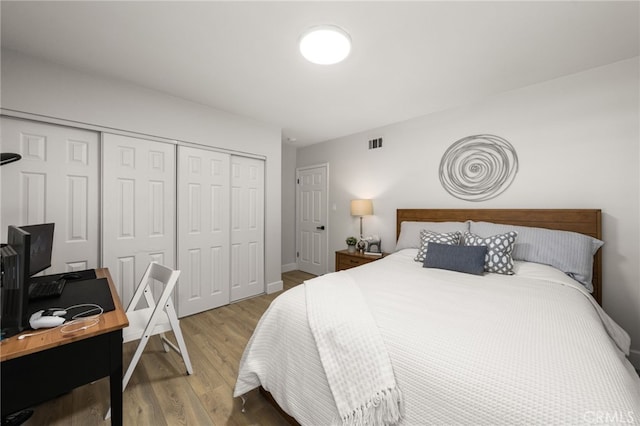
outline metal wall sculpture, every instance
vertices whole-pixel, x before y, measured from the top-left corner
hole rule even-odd
[[[445,190],[455,197],[466,201],[482,201],[497,197],[509,187],[513,181],[518,170],[518,158],[514,148],[509,142],[498,136],[485,134],[469,136],[459,140],[450,146],[444,154],[440,164],[439,175],[441,183]]]

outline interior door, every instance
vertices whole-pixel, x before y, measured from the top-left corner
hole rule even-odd
[[[0,212],[0,241],[6,242],[7,225],[25,225],[54,222],[55,226],[52,259],[52,267],[45,270],[44,274],[86,269],[98,267],[99,233],[99,136],[96,132],[20,119],[1,117],[1,151],[18,153],[23,157],[19,161],[2,166],[0,174],[2,197]]]
[[[265,289],[264,278],[264,161],[245,157],[231,156],[231,163],[231,302],[263,293]]]
[[[103,134],[103,266],[109,268],[123,305],[127,306],[132,297],[136,287],[149,263],[155,261],[171,268],[175,268],[175,223],[176,197],[175,146],[171,144],[111,134]]]
[[[180,317],[193,314],[227,304],[230,300],[229,273],[230,233],[229,229],[230,207],[230,155],[196,148],[180,146],[178,152],[178,267],[181,271],[180,283],[178,295],[178,312]]]
[[[328,230],[327,165],[321,165],[308,168],[297,169],[297,254],[298,270],[317,275],[325,274],[328,270]]]

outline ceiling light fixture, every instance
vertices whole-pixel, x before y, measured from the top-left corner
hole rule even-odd
[[[324,25],[311,28],[304,33],[300,39],[299,46],[301,54],[309,61],[316,64],[325,65],[335,64],[342,61],[349,55],[351,48],[351,38],[346,32],[337,26],[329,25]]]

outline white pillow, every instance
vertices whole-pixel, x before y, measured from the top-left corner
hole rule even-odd
[[[429,230],[438,233],[445,233],[458,231],[462,233],[469,231],[469,226],[468,222],[426,222],[404,221],[401,225],[400,235],[396,244],[395,251],[408,248],[414,248],[418,249],[421,247],[420,232],[422,230]]]

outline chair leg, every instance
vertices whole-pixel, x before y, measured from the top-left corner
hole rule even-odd
[[[122,392],[124,392],[126,388],[136,366],[139,361],[149,339],[149,336],[142,335],[144,336],[141,339],[130,363],[127,369],[123,379]],[[105,416],[105,420],[111,416],[111,408],[110,408]]]
[[[167,343],[168,341],[164,332],[160,334],[160,339],[161,341],[165,352],[167,353],[169,352],[171,348],[170,347]]]
[[[193,374],[193,370],[189,355],[187,351],[186,344],[183,337],[180,329],[178,324],[177,328],[177,332],[174,331],[178,345],[180,349],[180,353],[182,357],[189,375]]]
[[[143,335],[130,363],[128,368],[123,379],[123,386],[122,390],[124,391],[131,377],[136,366],[139,361],[142,354],[148,342],[150,336]]]
[[[187,371],[188,375],[193,374],[193,370],[192,366],[187,349],[186,344],[183,337],[177,316],[172,304],[169,306],[167,306],[167,315],[171,324],[174,334],[180,350],[180,353],[186,366]]]

